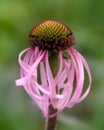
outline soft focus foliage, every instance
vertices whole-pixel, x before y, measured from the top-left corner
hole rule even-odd
[[[43,130],[44,126],[44,122],[41,116],[40,110],[34,105],[32,101],[24,91],[23,87],[16,87],[14,83],[15,79],[19,78],[19,68],[17,60],[19,52],[27,47],[28,47],[28,35],[33,26],[42,21],[49,19],[58,20],[66,24],[73,30],[76,40],[76,44],[74,47],[86,57],[92,72],[93,82],[91,91],[89,95],[86,100],[85,100],[80,104],[76,105],[73,109],[67,109],[59,116],[58,121],[58,130],[79,130],[100,130],[104,129],[104,97],[104,86],[103,88],[104,80],[104,36],[104,1],[102,0],[57,0],[30,0],[32,1],[24,0],[20,0],[16,1],[12,0],[0,0],[0,130],[13,130],[11,129],[18,130]]]

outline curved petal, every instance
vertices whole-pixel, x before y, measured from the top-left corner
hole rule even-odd
[[[30,66],[26,64],[26,63],[21,60],[22,55],[26,52],[30,50],[30,48],[26,48],[28,49],[23,50],[19,55],[18,61],[21,67],[26,71],[28,70]],[[28,54],[28,53],[27,52],[27,54]]]
[[[65,108],[69,101],[72,93],[73,88],[71,83],[70,85],[69,81],[68,83],[63,84],[63,88],[64,88],[62,93],[64,96],[64,98],[59,100],[58,102],[58,106],[57,107],[59,111],[61,111]]]
[[[71,59],[74,67],[75,68],[76,76],[76,87],[74,91],[74,93],[71,100],[72,101],[76,100],[81,96],[83,88],[84,80],[84,70],[81,60],[78,55],[76,51],[75,53],[72,48],[72,50],[70,52]]]
[[[47,80],[45,67],[43,62],[41,62],[40,65],[40,73],[41,83],[43,86],[43,87],[48,85]]]
[[[86,61],[82,55],[78,52],[72,48],[70,48],[67,50],[66,50],[68,54],[71,57],[68,59],[64,59],[63,56],[62,51],[59,51],[60,64],[59,69],[54,79],[49,62],[49,56],[48,51],[45,51],[41,50],[37,47],[36,47],[33,49],[27,48],[20,53],[19,56],[18,60],[21,67],[21,78],[17,80],[16,81],[16,85],[19,86],[23,85],[23,86],[26,91],[30,96],[36,103],[42,111],[43,112],[45,117],[52,117],[56,115],[62,111],[65,107],[69,107],[70,108],[77,103],[81,102],[88,94],[90,90],[91,84],[91,75],[89,67]],[[89,82],[88,86],[85,92],[83,94],[84,80],[84,68],[88,74]],[[49,115],[48,110],[49,112],[49,107],[50,103],[52,105],[54,109],[57,109],[56,113],[54,113],[51,115]],[[41,83],[38,83],[37,71],[38,65],[40,68],[40,75]],[[75,90],[74,87],[74,82],[76,83],[75,86]],[[22,56],[25,54],[24,59]],[[57,91],[56,89],[57,87]]]
[[[80,102],[85,99],[85,98],[88,94],[90,90],[91,84],[91,75],[89,67],[86,61],[82,55],[78,52],[75,50],[71,48],[71,53],[73,53],[69,55],[71,55],[71,57],[73,64],[74,68],[75,66],[76,76],[76,83],[77,81],[76,87],[74,91],[74,93],[71,99],[67,105],[67,107],[73,107],[74,104],[75,106],[75,104]],[[89,85],[87,87],[86,91],[82,94],[83,89],[84,85],[84,67],[88,75],[89,81]]]
[[[70,58],[68,61],[64,60],[64,65],[66,69],[66,72],[68,80],[72,85],[74,81],[74,75],[75,77],[74,70],[75,72],[74,67],[72,64]]]
[[[88,94],[90,90],[91,86],[92,78],[91,77],[91,73],[88,65],[84,57],[79,53],[78,52],[79,57],[80,57],[83,64],[87,72],[89,80],[89,84],[87,89],[81,97],[79,98],[78,103],[85,99],[85,98]]]
[[[36,59],[36,61],[34,63],[31,67],[29,71],[27,76],[28,78],[27,79],[28,90],[29,92],[32,92],[32,88],[31,88],[31,85],[33,80],[36,80],[37,83],[37,67],[43,57],[45,53],[42,53],[42,55],[40,55],[40,57]],[[37,86],[34,86],[35,89],[38,89]],[[36,75],[35,77],[33,75]],[[34,79],[32,80],[32,79]],[[39,90],[38,91],[39,91]]]

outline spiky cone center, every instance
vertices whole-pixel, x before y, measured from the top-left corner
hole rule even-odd
[[[57,49],[55,50],[60,50],[68,48],[74,44],[74,39],[73,34],[70,28],[69,28],[63,24],[57,21],[50,20],[46,20],[48,21],[45,21],[35,26],[32,30],[29,35],[29,43],[32,47],[37,46],[42,49],[52,50]]]

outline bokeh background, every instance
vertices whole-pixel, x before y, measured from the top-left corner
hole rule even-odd
[[[19,79],[19,66],[17,61],[19,52],[25,48],[29,47],[28,42],[28,35],[31,29],[38,23],[49,19],[58,20],[64,23],[70,27],[73,31],[76,39],[76,44],[74,47],[85,56],[87,60],[91,69],[93,79],[92,86],[89,96],[81,103],[77,105],[71,109],[65,109],[62,113],[58,118],[58,130],[104,130],[104,0],[29,0],[0,0],[0,130],[44,130],[44,119],[42,116],[40,111],[30,98],[25,92],[23,88],[15,86],[15,79]]]

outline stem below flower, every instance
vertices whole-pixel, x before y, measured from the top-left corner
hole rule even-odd
[[[53,116],[55,117],[50,117],[47,119],[46,120],[46,130],[55,130],[56,125],[57,121],[57,116]],[[51,104],[49,107],[49,115],[51,115],[57,112],[57,109],[54,109]]]
[[[59,65],[58,64],[58,53],[56,52],[51,52],[49,56],[49,60],[51,69],[54,77],[56,76],[58,69]],[[49,117],[47,120],[46,118],[46,130],[55,130],[57,121],[57,115],[53,117]],[[48,114],[51,115],[55,114],[57,111],[57,109],[54,109],[51,103],[49,106]],[[56,89],[56,93],[58,93],[57,90],[57,86]]]

